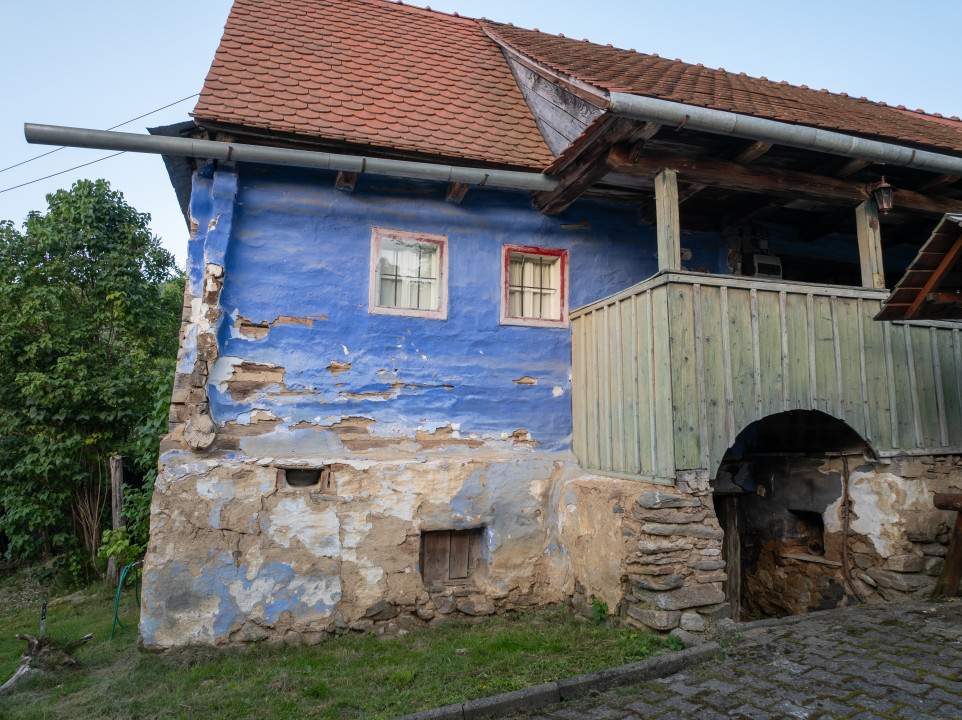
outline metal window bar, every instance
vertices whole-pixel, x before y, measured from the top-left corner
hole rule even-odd
[[[509,263],[509,299],[515,300],[510,314],[516,317],[522,317],[542,319],[556,319],[557,311],[553,306],[557,289],[554,282],[555,268],[558,262],[557,258],[548,258],[517,253],[510,256]]]
[[[386,241],[382,246],[380,268],[380,291],[379,304],[390,307],[429,310],[437,309],[437,288],[438,278],[437,263],[438,247],[420,244],[404,243],[397,241]]]

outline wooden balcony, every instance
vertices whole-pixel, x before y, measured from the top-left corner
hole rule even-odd
[[[584,467],[598,473],[671,483],[679,471],[701,471],[713,478],[726,451],[743,429],[756,420],[789,410],[818,410],[844,421],[865,439],[879,455],[962,453],[962,325],[936,322],[895,323],[874,321],[887,291],[674,271],[660,274],[622,292],[572,312],[574,450]]]

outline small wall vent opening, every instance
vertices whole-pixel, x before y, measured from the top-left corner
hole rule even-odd
[[[292,488],[310,488],[325,494],[329,492],[332,484],[333,475],[328,465],[314,468],[284,468],[278,469],[278,486]]]
[[[422,532],[419,562],[424,583],[441,582],[463,582],[479,567],[482,527],[468,530]]]

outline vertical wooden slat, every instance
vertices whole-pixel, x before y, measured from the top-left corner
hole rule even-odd
[[[928,328],[924,327],[907,325],[906,329],[911,340],[912,355],[915,383],[913,388],[921,431],[921,443],[918,447],[939,447],[939,414],[937,400],[937,389],[933,372],[932,348]]]
[[[864,439],[872,445],[873,433],[870,417],[870,410],[868,392],[868,380],[866,358],[866,346],[864,324],[864,315],[863,300],[859,298],[856,305],[857,317],[858,350],[859,372],[860,403],[864,429]]]
[[[466,578],[468,574],[469,536],[464,532],[455,532],[451,534],[451,540],[449,558],[449,580],[459,579]]]
[[[862,437],[866,436],[866,426],[862,404],[862,372],[859,354],[861,338],[857,299],[836,297],[834,302],[835,322],[837,329],[836,343],[837,371],[840,402],[842,413],[840,417]]]
[[[838,298],[835,296],[830,296],[830,302],[832,347],[835,372],[835,416],[840,419],[845,420],[846,416],[843,400],[844,396],[841,351],[842,340],[839,335],[838,306]]]
[[[815,341],[817,400],[816,408],[833,416],[838,416],[839,412],[838,389],[836,363],[836,351],[834,339],[833,316],[831,298],[824,296],[815,297]]]
[[[730,404],[728,403],[730,386],[730,371],[726,350],[723,346],[722,335],[727,333],[727,319],[722,311],[721,295],[724,289],[710,286],[703,286],[701,290],[700,312],[702,317],[701,326],[703,335],[702,352],[702,361],[704,365],[704,389],[706,401],[709,463],[706,468],[717,467],[729,446],[728,436]]]
[[[790,293],[785,300],[788,312],[788,340],[790,364],[790,409],[808,409],[812,407],[811,400],[810,355],[813,349],[809,336],[809,305],[807,296],[800,293]]]
[[[768,290],[759,290],[756,297],[758,312],[757,331],[758,335],[759,379],[758,385],[761,396],[760,418],[784,411],[783,371],[784,363],[782,353],[782,329],[779,294]]]
[[[449,571],[451,532],[430,532],[422,535],[422,544],[424,559],[423,577],[426,582],[447,580]]]
[[[782,396],[782,411],[788,411],[792,408],[790,402],[791,394],[791,378],[789,358],[788,317],[787,292],[779,291],[779,324],[781,344],[781,374]]]
[[[680,469],[690,469],[698,467],[698,394],[695,363],[695,341],[692,290],[690,286],[681,283],[670,286],[668,293],[669,345],[671,356],[671,392],[674,417],[674,432],[675,466]]]
[[[601,435],[601,469],[612,470],[612,404],[611,400],[610,347],[610,323],[611,313],[610,306],[606,305],[600,313],[598,353],[599,353],[600,391],[602,410],[600,414],[599,431]]]
[[[728,296],[728,323],[730,327],[731,354],[734,410],[734,437],[757,418],[754,398],[755,380],[755,366],[754,362],[755,350],[753,346],[753,323],[751,309],[751,292],[741,289],[730,289]]]
[[[597,329],[598,321],[597,312],[593,311],[584,316],[586,327],[586,357],[588,362],[586,406],[586,425],[588,441],[586,445],[588,462],[588,467],[595,469],[601,469],[601,442],[599,430],[600,405],[601,399],[599,393],[599,378],[600,370],[597,357],[597,349],[599,342]]]
[[[634,295],[624,301],[623,308],[626,316],[623,328],[623,385],[625,396],[625,427],[626,457],[630,468],[629,472],[641,474],[640,456],[639,397],[638,378],[640,367],[638,348],[638,337],[639,333],[637,311],[638,296]]]
[[[759,319],[758,290],[753,287],[750,291],[750,310],[752,354],[752,388],[754,412],[754,420],[760,419],[763,413],[762,406],[761,376],[759,338]]]
[[[919,408],[918,385],[916,375],[916,366],[910,326],[904,325],[902,326],[908,378],[910,391],[909,396],[911,408],[916,447],[923,447],[923,434],[920,407]]]
[[[680,240],[681,234],[677,182],[677,172],[666,168],[654,176],[656,204],[657,246],[658,267],[659,271],[680,269],[681,265],[680,254]]]
[[[637,319],[636,342],[637,369],[635,377],[638,399],[637,436],[639,473],[649,475],[654,473],[654,464],[652,460],[652,437],[654,432],[652,418],[654,400],[651,391],[651,385],[653,370],[651,363],[650,332],[651,327],[649,293],[647,291],[636,296],[636,315]]]
[[[729,323],[728,288],[722,287],[719,292],[719,303],[721,311],[720,319],[724,385],[724,403],[726,415],[726,426],[727,446],[731,446],[734,442],[736,435],[734,412],[733,381],[732,372],[732,358],[729,331]]]
[[[585,375],[586,369],[583,355],[584,351],[584,317],[579,317],[571,320],[572,348],[572,377],[571,386],[573,450],[582,466],[588,466],[585,450],[586,436],[584,395],[585,391]]]
[[[815,312],[814,303],[814,297],[812,293],[807,293],[808,348],[809,370],[809,386],[810,390],[809,401],[809,409],[817,409],[818,387],[818,376],[816,358]]]
[[[649,290],[646,294],[647,298],[648,320],[647,345],[648,359],[648,370],[649,416],[651,463],[651,475],[657,475],[659,463],[657,420],[657,397],[658,387],[656,374],[657,370],[654,339],[655,335],[655,324],[652,292]]]
[[[620,472],[627,472],[627,464],[624,456],[625,440],[625,422],[624,409],[625,399],[622,384],[622,338],[620,301],[608,306],[611,327],[607,352],[610,362],[610,403],[612,410],[611,436],[612,440],[612,456],[611,469]]]
[[[701,285],[696,283],[693,287],[693,304],[695,347],[695,360],[698,406],[698,430],[700,457],[700,468],[709,468],[710,443],[709,439],[705,377],[705,354],[701,294]]]
[[[903,435],[903,417],[905,404],[899,402],[896,379],[898,372],[898,367],[895,361],[896,355],[893,346],[894,339],[890,323],[884,322],[883,327],[884,345],[886,365],[886,373],[889,395],[889,403],[892,420],[891,431],[891,448],[900,448],[900,439]]]
[[[929,327],[929,334],[932,356],[932,365],[934,377],[935,395],[937,410],[939,434],[939,440],[942,447],[948,446],[948,432],[946,416],[945,395],[943,384],[941,364],[940,360],[938,342],[938,330],[934,327]]]
[[[881,304],[875,300],[862,302],[862,327],[864,338],[865,351],[864,358],[867,376],[867,402],[873,447],[880,449],[891,448],[892,426],[895,420],[890,403],[889,384],[890,375],[887,369],[886,344],[884,330],[888,323],[877,322],[873,319]]]
[[[656,475],[663,478],[673,478],[677,464],[674,453],[674,442],[673,421],[674,423],[672,372],[671,366],[672,348],[665,338],[671,338],[669,311],[669,287],[663,286],[652,290],[652,302],[654,322],[653,336],[656,404],[655,411],[657,456],[658,462],[655,471]]]

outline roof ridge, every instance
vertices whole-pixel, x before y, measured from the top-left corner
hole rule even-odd
[[[469,23],[476,23],[479,19],[469,16],[461,15],[457,12],[453,12],[449,13],[444,11],[433,9],[429,6],[422,7],[402,0],[351,0],[355,2],[365,2],[369,4],[393,6],[400,6],[407,10],[415,11],[425,14],[439,15]]]

